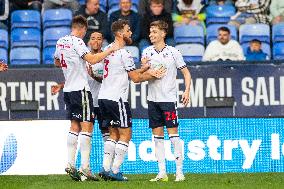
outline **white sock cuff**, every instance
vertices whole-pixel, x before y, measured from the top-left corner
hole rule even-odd
[[[70,130],[68,134],[75,137],[78,137],[79,133],[71,131]]]
[[[164,141],[164,136],[153,135],[154,137],[154,141]]]
[[[127,150],[129,145],[128,144],[128,143],[122,141],[118,141],[116,145],[116,147],[121,149],[124,150],[126,149]]]
[[[105,137],[110,136],[110,133],[103,133],[102,136]]]
[[[80,134],[81,136],[90,137],[91,138],[92,137],[92,133],[86,132],[81,132]]]
[[[169,134],[169,137],[170,139],[175,138],[179,138],[179,134]]]
[[[108,138],[105,143],[105,145],[116,146],[117,142],[114,140],[110,138]]]

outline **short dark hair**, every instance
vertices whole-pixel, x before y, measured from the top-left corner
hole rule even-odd
[[[219,28],[218,29],[218,33],[220,31],[224,31],[229,33],[230,35],[230,29],[227,27],[223,26]]]
[[[79,15],[74,17],[73,17],[71,25],[73,27],[84,27],[88,28],[88,23],[86,18],[81,15]]]
[[[256,43],[261,44],[261,41],[257,39],[254,39],[249,42],[251,43]]]
[[[165,21],[161,20],[157,20],[159,21],[155,21],[150,24],[150,28],[153,27],[157,27],[160,29],[158,30],[163,30],[166,34],[168,31],[168,25]]]
[[[111,31],[115,34],[119,31],[122,31],[123,30],[125,25],[129,25],[129,21],[128,20],[120,19],[112,23],[111,27]]]
[[[160,4],[164,5],[164,0],[149,0],[149,4],[151,5],[152,3],[156,4]]]

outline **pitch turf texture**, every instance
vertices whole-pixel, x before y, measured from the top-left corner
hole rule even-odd
[[[231,174],[186,174],[186,181],[177,183],[173,182],[175,176],[171,175],[169,176],[170,182],[164,182],[154,183],[147,181],[155,176],[147,174],[143,175],[126,175],[130,181],[126,182],[98,181],[100,182],[79,182],[73,181],[66,175],[31,176],[0,176],[0,189],[47,189],[51,188],[66,189],[113,189],[167,189],[165,188],[173,189],[175,188],[180,189],[233,189],[237,188],[244,189],[284,189],[284,173],[261,173],[249,174],[245,173],[237,174],[229,173]]]

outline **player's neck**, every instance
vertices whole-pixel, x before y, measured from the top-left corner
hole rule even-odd
[[[116,43],[120,45],[118,46],[124,47],[126,44],[124,40],[122,39],[124,38],[120,38],[116,37],[114,41]]]
[[[156,51],[160,52],[161,51],[165,48],[166,45],[164,41],[163,41],[153,44]]]
[[[78,32],[74,31],[73,32],[72,30],[71,35],[76,37],[81,38],[80,34]]]

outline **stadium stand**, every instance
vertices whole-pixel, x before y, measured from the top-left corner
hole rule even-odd
[[[54,57],[55,47],[46,47],[48,48],[44,48],[43,51],[42,56],[43,60],[43,64],[53,64],[54,62]]]
[[[0,29],[0,47],[3,48],[8,49],[9,44],[8,35],[8,31],[4,29]]]
[[[194,26],[190,25],[180,25],[182,26],[175,27],[174,33],[174,37],[175,41],[177,44],[184,43],[195,43],[204,44],[204,32],[203,27],[198,25]]]
[[[274,60],[283,60],[284,58],[284,42],[280,42],[282,43],[278,43],[274,44],[273,49],[273,56]]]
[[[284,42],[284,23],[278,23],[280,24],[273,25],[272,28],[272,41],[274,44],[280,42]]]
[[[0,49],[0,60],[3,60],[6,64],[8,61],[8,54],[7,49],[1,48]]]
[[[14,65],[18,65],[35,64],[40,64],[40,51],[38,48],[28,47],[26,47],[21,48],[15,48],[11,49],[10,54],[10,64]]]
[[[208,26],[206,30],[207,35],[206,36],[206,43],[207,45],[212,41],[217,39],[218,35],[218,29],[223,26],[227,27],[228,28],[229,28],[231,35],[231,39],[238,40],[237,28],[235,26],[229,25],[216,24],[212,24]]]
[[[206,23],[207,25],[217,23],[222,24],[226,24],[230,21],[230,17],[234,15],[236,11],[235,7],[233,5],[227,4],[226,4],[222,6],[217,5],[213,4],[211,5],[209,5],[206,9],[206,14],[207,18],[206,19]]]
[[[11,16],[11,29],[20,28],[34,28],[41,29],[41,17],[39,12],[34,10],[16,10],[18,11],[14,11]]]
[[[50,9],[45,11],[44,10],[43,17],[43,27],[44,29],[50,27],[68,26],[70,26],[72,19],[72,11],[68,9]]]
[[[201,61],[204,54],[205,49],[203,45],[199,44],[178,44],[180,45],[176,45],[176,47],[181,53],[182,54],[185,61],[190,61],[188,62],[195,61]]]
[[[11,48],[20,47],[34,47],[41,48],[41,34],[40,30],[32,28],[17,28],[11,31]]]
[[[254,39],[258,39],[260,41],[265,43],[270,44],[270,29],[269,25],[263,24],[243,24],[245,25],[241,25],[239,31],[239,39],[241,44],[246,43]]]
[[[43,48],[51,46],[55,46],[58,39],[66,35],[70,34],[71,31],[69,27],[51,27],[53,28],[48,28],[44,30],[43,35]]]

